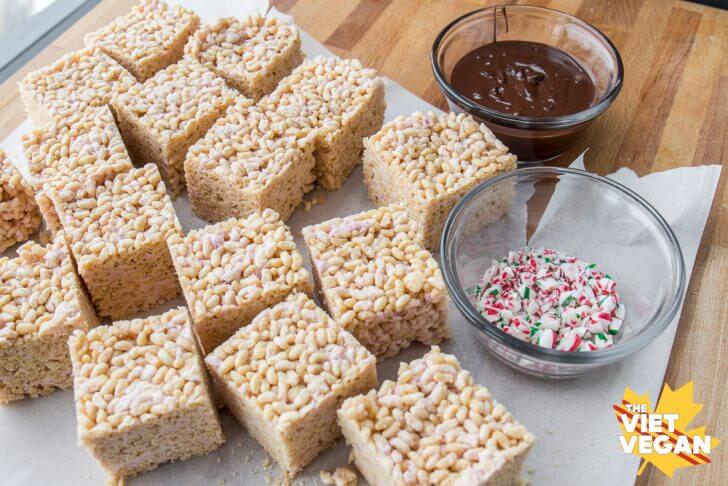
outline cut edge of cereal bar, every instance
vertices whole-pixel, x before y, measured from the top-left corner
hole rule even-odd
[[[50,197],[60,218],[79,272],[100,315],[123,319],[179,296],[180,289],[167,243],[168,238],[181,234],[181,228],[157,167],[151,163],[89,187],[79,187],[77,192],[50,190]]]
[[[41,221],[41,215],[31,186],[23,177],[17,168],[7,156],[4,151],[0,149],[0,253],[16,244],[27,240],[39,228]]]
[[[469,115],[452,113],[440,114],[416,112],[408,117],[401,116],[386,124],[376,134],[364,140],[363,173],[370,200],[376,205],[399,203],[406,205],[412,217],[417,219],[422,228],[424,245],[433,252],[439,249],[440,239],[445,222],[451,210],[464,195],[477,185],[496,176],[516,168],[516,159],[485,125],[477,122]],[[489,209],[491,219],[496,219],[509,208],[510,200],[507,193],[494,200]]]
[[[95,312],[75,273],[64,235],[60,233],[48,246],[42,246],[34,242],[28,242],[18,248],[16,259],[0,257],[0,265],[2,286],[0,319],[3,324],[0,331],[0,404],[28,396],[35,397],[51,393],[57,389],[67,389],[72,385],[70,359],[68,354],[67,339],[75,329],[86,330],[98,323]]]
[[[317,456],[332,445],[341,434],[336,419],[336,411],[345,398],[363,393],[377,385],[376,360],[353,336],[341,328],[305,294],[293,294],[287,300],[261,312],[250,325],[241,329],[206,358],[206,362],[227,406],[246,429],[273,457],[287,475],[294,476]],[[264,371],[266,366],[275,373]]]
[[[55,233],[61,229],[61,222],[49,195],[51,189],[62,191],[75,191],[87,183],[102,184],[105,180],[112,179],[119,174],[131,170],[133,166],[108,105],[84,111],[75,111],[70,109],[55,118],[53,124],[45,130],[33,130],[23,138],[23,144],[36,192],[36,199],[42,215],[50,230]]]
[[[462,369],[457,359],[434,346],[425,356],[410,363],[401,363],[396,381],[385,380],[379,389],[346,400],[337,413],[343,434],[352,451],[356,465],[370,484],[380,486],[418,484],[478,485],[492,484],[509,485],[518,483],[521,466],[534,440],[534,436],[518,423],[504,407],[493,399],[487,389],[475,383],[469,372]]]
[[[185,44],[190,36],[199,26],[199,16],[179,5],[169,7],[166,2],[157,0],[141,0],[139,4],[132,7],[132,11],[124,16],[120,16],[109,24],[85,36],[84,41],[87,46],[97,47],[121,65],[138,80],[143,82],[154,75],[158,71],[176,62],[183,56]]]
[[[173,196],[179,195],[185,189],[184,162],[189,147],[202,138],[211,126],[222,116],[239,95],[227,86],[225,81],[193,59],[184,58],[178,62],[159,71],[151,78],[130,88],[126,93],[114,98],[112,102],[121,135],[132,158],[137,164],[152,162],[156,164]]]
[[[188,312],[183,306],[159,315],[101,326],[87,332],[74,332],[68,343],[73,364],[74,392],[78,425],[78,440],[114,479],[134,476],[172,460],[182,460],[212,452],[223,444],[225,440],[210,390],[203,363],[193,339]]]
[[[360,160],[363,148],[363,138],[373,133],[382,125],[386,104],[384,98],[384,83],[375,70],[363,67],[359,60],[319,56],[305,61],[283,80],[271,94],[261,99],[260,105],[285,117],[298,119],[318,132],[315,153],[316,165],[314,169],[319,185],[329,191],[338,190]],[[321,113],[319,108],[322,104],[326,108],[325,113]]]
[[[421,234],[417,225],[401,205],[381,207],[342,218],[336,218],[303,228],[302,233],[309,252],[314,280],[319,298],[336,322],[351,333],[366,347],[381,359],[394,355],[415,341],[425,344],[436,344],[451,336],[447,319],[447,292],[437,262],[428,250],[420,246]]]
[[[234,218],[190,232],[185,237],[168,239],[168,244],[183,293],[192,317],[194,330],[203,352],[207,354],[252,320],[261,310],[280,302],[293,292],[312,294],[311,276],[303,266],[303,259],[288,228],[274,210],[266,209],[239,219]]]

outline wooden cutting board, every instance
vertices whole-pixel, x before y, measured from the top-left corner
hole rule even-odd
[[[617,102],[593,124],[583,144],[554,162],[565,166],[587,146],[586,168],[603,175],[626,165],[641,175],[678,167],[726,162],[728,155],[728,12],[687,2],[672,0],[530,0],[504,2],[535,4],[565,11],[588,21],[606,33],[618,47],[625,65],[625,83]],[[278,9],[294,15],[298,25],[339,55],[358,58],[429,102],[445,109],[446,105],[431,75],[429,56],[433,40],[447,22],[472,9],[503,2],[464,0],[271,0]],[[728,362],[721,354],[728,351],[728,195],[724,170],[698,254],[665,381],[676,387],[694,379],[696,397],[706,405],[694,422],[705,425],[714,436],[728,440]],[[15,84],[26,73],[51,62],[65,53],[81,47],[84,34],[127,12],[132,0],[105,0],[54,41],[0,87],[0,139],[6,136],[26,118]],[[723,445],[711,456],[714,464],[678,471],[676,479],[682,484],[720,484],[728,475],[728,446]],[[637,484],[675,484],[660,472],[648,467]]]

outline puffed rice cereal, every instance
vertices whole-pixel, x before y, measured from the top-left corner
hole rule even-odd
[[[128,14],[117,18],[111,23],[86,36],[83,41],[90,47],[97,47],[124,67],[140,81],[145,81],[158,71],[178,61],[183,55],[185,43],[190,36],[199,26],[199,18],[196,14],[177,5],[170,8],[166,2],[158,0],[141,0]]]
[[[18,170],[6,156],[4,152],[0,149],[0,252],[3,252],[17,243],[27,240],[40,226],[41,218],[38,206],[31,187],[25,180]]]
[[[286,296],[295,291],[312,293],[309,273],[303,266],[303,259],[296,246],[292,234],[276,212],[269,208],[241,219],[232,219],[191,232],[183,238],[174,237],[169,240],[170,250],[183,292],[192,316],[195,331],[204,352],[208,353],[242,327],[246,325],[262,310],[283,300]]]
[[[462,368],[454,356],[442,353],[436,345],[422,358],[409,363],[401,363],[396,381],[385,381],[379,389],[346,400],[337,413],[345,439],[352,447],[355,464],[371,486],[408,485],[460,485],[464,486],[493,484],[504,485],[517,484],[521,466],[534,440],[533,436],[506,411],[503,405],[494,400],[487,389],[475,383],[470,373]]]
[[[419,243],[422,234],[403,208],[399,206],[388,206],[306,227],[301,230],[309,250],[314,277],[321,300],[336,322],[351,333],[368,349],[380,358],[392,356],[415,341],[425,344],[436,344],[450,335],[447,319],[447,293],[437,261]]]
[[[260,101],[262,109],[276,111],[285,118],[296,119],[297,123],[309,126],[317,131],[315,173],[318,183],[327,190],[338,189],[360,159],[363,146],[362,138],[375,132],[383,122],[385,106],[383,81],[373,69],[364,68],[358,60],[319,56],[305,61],[283,80],[271,94]]]
[[[50,196],[67,236],[78,270],[100,315],[122,319],[152,308],[179,295],[180,289],[166,241],[174,235],[182,234],[180,226],[158,169],[152,163],[143,167],[130,170],[100,184],[68,184],[61,190],[51,190]]]
[[[338,467],[333,472],[323,471],[319,472],[319,477],[322,483],[326,485],[345,486],[358,486],[358,477],[356,472],[347,467]]]
[[[66,389],[71,386],[71,364],[68,353],[67,342],[69,336],[76,329],[85,330],[97,324],[96,315],[78,280],[62,232],[47,247],[31,242],[26,243],[17,250],[18,256],[13,259],[0,257],[0,404],[27,396],[34,397],[48,394],[59,388]]]
[[[283,118],[272,112],[266,113],[252,105],[252,101],[244,98],[229,108],[225,117],[218,120],[202,139],[189,149],[185,162],[185,175],[189,196],[194,214],[209,221],[221,221],[230,217],[243,217],[266,208],[275,209],[285,221],[301,202],[305,193],[312,189],[315,178],[313,171],[315,161],[312,153],[314,149],[314,135],[309,127],[295,125],[295,120]]]
[[[363,393],[377,385],[375,358],[350,334],[342,329],[306,295],[299,293],[260,313],[249,326],[244,327],[205,358],[207,364],[227,406],[253,437],[264,446],[288,475],[294,475],[323,451],[330,447],[341,434],[336,421],[336,410],[345,398]]]
[[[272,91],[281,80],[300,64],[303,58],[300,48],[300,39],[298,30],[294,25],[282,23],[275,18],[265,18],[258,14],[254,14],[242,21],[233,17],[221,18],[197,31],[185,47],[186,54],[196,59],[206,67],[216,73],[245,96],[255,101]]]
[[[223,444],[224,438],[199,352],[195,344],[187,311],[181,307],[147,318],[116,322],[112,325],[98,327],[87,332],[75,331],[68,342],[73,367],[73,380],[79,441],[113,478],[133,476],[155,468],[162,463],[207,454]]]
[[[132,87],[124,94],[111,100],[116,113],[120,131],[133,160],[139,163],[155,162],[165,181],[174,195],[180,194],[184,188],[184,161],[188,148],[198,141],[235,100],[238,95],[235,91],[227,87],[224,80],[191,59],[184,59],[158,72],[148,80]]]
[[[98,107],[108,104],[113,96],[123,93],[136,82],[133,76],[111,58],[99,50],[87,48],[65,55],[55,63],[30,73],[17,85],[27,113],[37,128],[42,128],[51,124],[56,117],[69,111],[84,111],[89,108]]]
[[[59,218],[48,195],[49,190],[62,190],[69,184],[85,184],[90,183],[101,184],[121,173],[131,170],[133,166],[108,105],[98,108],[92,108],[85,111],[61,110],[47,130],[34,130],[23,138],[24,147],[35,189],[37,202],[44,219],[51,230],[55,232],[61,229]]]
[[[425,246],[432,251],[438,251],[443,227],[450,212],[460,199],[475,186],[498,175],[516,169],[516,159],[485,125],[478,123],[469,115],[450,113],[446,114],[422,113],[417,112],[410,116],[399,117],[383,126],[379,132],[364,141],[365,146],[363,159],[365,183],[371,200],[375,206],[397,203],[404,204],[423,229]],[[492,212],[496,214],[504,212],[510,200],[505,196],[503,202],[493,205]]]

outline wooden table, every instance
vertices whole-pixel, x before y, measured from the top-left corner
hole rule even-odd
[[[604,174],[626,165],[641,174],[684,166],[721,163],[728,160],[728,12],[674,0],[529,0],[515,3],[537,4],[569,12],[597,26],[613,40],[622,55],[626,74],[624,87],[616,103],[593,126],[584,144],[556,162],[565,165],[587,146],[586,165],[589,170]],[[464,0],[272,0],[278,9],[294,15],[298,25],[339,55],[357,58],[431,103],[447,108],[430,72],[429,55],[434,37],[448,21],[474,8],[500,2]],[[728,441],[728,361],[721,356],[728,349],[728,193],[724,170],[698,255],[665,381],[675,387],[694,379],[696,399],[706,404],[694,423],[705,424],[712,435]],[[82,35],[126,12],[134,2],[127,0],[104,0],[0,87],[0,139],[26,118],[15,84],[24,74],[82,46]],[[684,484],[718,484],[728,476],[728,447],[725,443],[712,456],[714,464],[679,471],[677,478]],[[668,484],[671,480],[649,466],[637,484]]]

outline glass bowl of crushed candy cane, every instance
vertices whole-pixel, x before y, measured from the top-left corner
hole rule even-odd
[[[570,378],[615,363],[646,347],[676,319],[686,284],[684,261],[678,241],[666,221],[647,201],[631,190],[609,179],[581,170],[553,167],[530,167],[504,174],[478,186],[465,196],[450,214],[443,233],[441,248],[442,271],[453,301],[468,322],[473,325],[479,341],[501,361],[521,371],[544,378]]]

